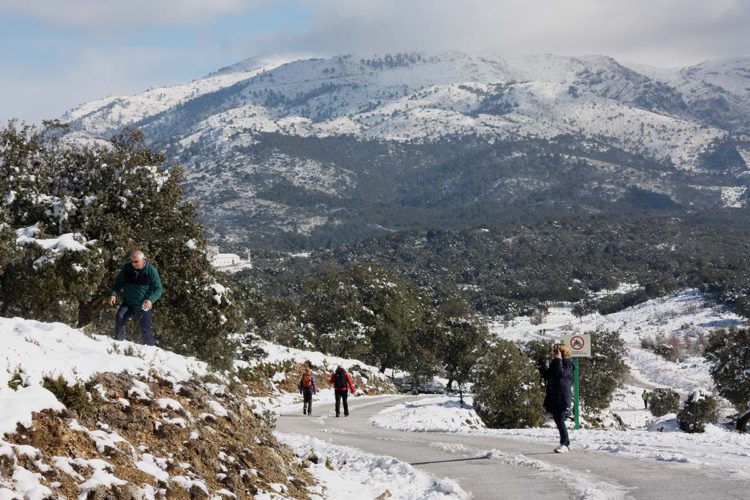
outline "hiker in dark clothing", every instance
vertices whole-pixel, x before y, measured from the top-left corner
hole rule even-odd
[[[304,373],[298,385],[299,390],[303,397],[303,414],[311,415],[311,411],[313,395],[317,392],[316,382],[311,372],[310,368],[306,368]]]
[[[544,408],[551,413],[559,431],[560,437],[560,445],[554,451],[558,453],[564,453],[569,451],[570,442],[566,425],[566,415],[571,403],[571,384],[574,369],[570,351],[566,346],[557,343],[553,348],[551,364],[540,363],[538,367],[542,376],[546,381],[546,396],[544,402]]]
[[[137,250],[131,253],[129,262],[124,265],[116,278],[109,301],[110,305],[115,305],[119,293],[124,290],[123,301],[116,314],[116,331],[115,336],[117,340],[125,340],[126,324],[130,317],[135,317],[139,324],[143,337],[143,343],[151,346],[155,344],[152,329],[152,306],[162,295],[163,289],[159,274],[155,267],[146,261],[143,251]]]
[[[340,417],[340,404],[343,399],[344,416],[349,416],[348,405],[347,401],[349,389],[353,392],[355,391],[355,386],[350,376],[343,367],[338,366],[334,373],[330,376],[329,383],[334,384],[336,417]]]

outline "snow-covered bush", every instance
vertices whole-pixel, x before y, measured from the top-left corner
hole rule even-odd
[[[709,344],[705,351],[705,357],[712,365],[710,371],[718,389],[719,394],[727,399],[739,409],[744,411],[750,404],[750,327],[741,329],[719,330],[709,338]]]
[[[670,388],[658,388],[653,390],[648,399],[648,403],[650,411],[656,418],[670,413],[677,413],[679,409],[680,398],[677,392]]]
[[[0,134],[0,299],[0,315],[23,317],[74,324],[82,317],[81,310],[87,309],[86,320],[92,320],[99,333],[112,334],[113,313],[101,307],[130,250],[141,249],[160,272],[165,292],[154,308],[155,333],[158,345],[185,354],[194,355],[216,364],[227,364],[233,351],[228,335],[240,325],[238,312],[227,292],[217,303],[215,291],[223,279],[208,262],[203,227],[199,224],[195,206],[183,199],[181,168],[175,167],[168,170],[161,167],[164,157],[148,148],[143,134],[135,130],[126,130],[114,137],[106,147],[67,148],[54,137],[62,125],[52,124],[41,130],[11,123]]]
[[[705,431],[705,424],[716,419],[718,408],[716,398],[708,392],[700,389],[697,389],[691,392],[683,408],[677,415],[677,420],[681,430],[690,433],[701,433]]]
[[[545,421],[543,406],[544,392],[539,373],[534,364],[519,348],[515,343],[505,340],[498,340],[479,361],[475,369],[474,403],[477,413],[488,427],[497,428],[519,428],[539,426]]]

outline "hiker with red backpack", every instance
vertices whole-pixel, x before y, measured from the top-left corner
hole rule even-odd
[[[350,376],[343,367],[338,366],[334,373],[330,376],[329,383],[334,384],[335,402],[336,417],[340,417],[340,404],[343,399],[344,416],[349,416],[347,399],[349,390],[353,392],[355,391],[355,386]]]
[[[304,373],[298,385],[299,390],[303,397],[303,414],[311,415],[312,400],[314,395],[317,391],[315,380],[311,372],[310,368],[306,368]]]

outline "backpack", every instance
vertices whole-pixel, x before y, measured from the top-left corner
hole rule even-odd
[[[304,374],[302,380],[302,384],[304,388],[308,388],[309,389],[312,385],[312,376],[307,374]]]
[[[343,369],[335,371],[335,378],[334,387],[337,389],[346,389],[347,387],[346,373]]]

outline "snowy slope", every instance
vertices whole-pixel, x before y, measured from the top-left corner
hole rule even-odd
[[[378,236],[388,224],[370,215],[397,206],[414,228],[427,229],[430,220],[454,221],[455,214],[498,210],[485,216],[492,220],[509,208],[532,204],[545,211],[551,205],[573,211],[602,212],[613,204],[694,210],[747,207],[747,175],[750,170],[750,100],[743,90],[747,62],[741,58],[673,71],[623,64],[607,56],[568,57],[546,54],[509,57],[448,52],[437,54],[344,55],[326,58],[302,57],[244,61],[189,84],[151,89],[138,95],[107,98],[80,106],[62,117],[72,125],[66,143],[99,144],[124,125],[139,127],[168,161],[186,167],[186,193],[202,206],[202,215],[216,241],[289,249],[289,240],[324,244],[355,226],[356,238]],[[425,213],[424,207],[445,213]]]
[[[606,137],[619,147],[671,160],[677,168],[692,169],[712,142],[726,137],[726,131],[707,125],[691,114],[680,89],[714,91],[718,81],[736,93],[742,91],[744,68],[739,61],[729,61],[715,69],[711,67],[690,68],[681,73],[666,71],[644,75],[602,55],[581,58],[541,55],[507,58],[454,52],[435,55],[414,54],[378,57],[339,56],[327,59],[273,60],[241,65],[232,72],[225,71],[182,86],[154,88],[132,97],[111,97],[79,106],[62,117],[93,137],[101,137],[124,125],[139,124],[143,119],[165,113],[155,121],[144,122],[150,130],[180,125],[170,141],[234,141],[238,133],[278,132],[296,135],[356,135],[364,138],[402,141],[413,140],[433,140],[452,135],[553,137],[568,133]],[[242,86],[222,95],[216,94],[214,111],[190,114],[182,105],[240,82]]]
[[[378,495],[388,491],[397,498],[466,498],[466,494],[451,480],[434,478],[394,458],[375,456],[314,440],[291,436],[278,436],[295,451],[280,447],[268,431],[257,425],[262,412],[252,398],[235,398],[223,376],[209,370],[205,363],[153,347],[117,341],[101,336],[90,337],[63,324],[0,317],[0,499],[85,498],[249,498],[338,498],[340,494],[366,491]],[[290,350],[264,342],[268,363],[307,361],[327,367],[340,364],[361,375],[367,373],[366,365],[350,360]],[[94,380],[94,416],[85,416],[80,402],[61,403],[46,384],[60,376],[71,387]],[[315,465],[308,460],[311,451],[337,465],[338,472],[327,469],[323,461]],[[310,473],[319,484],[311,484]]]
[[[91,135],[105,138],[124,126],[128,126],[146,118],[163,112],[187,101],[235,84],[288,62],[288,59],[258,59],[239,65],[232,70],[227,69],[189,83],[170,87],[154,87],[134,96],[112,96],[82,104],[65,113],[61,120],[72,123],[75,130],[82,130]]]
[[[495,322],[490,325],[491,331],[499,337],[518,341],[536,338],[554,339],[573,333],[591,332],[600,329],[618,331],[628,347],[627,362],[634,377],[648,386],[663,386],[672,387],[685,394],[696,388],[712,389],[713,385],[707,362],[701,357],[691,357],[676,363],[668,361],[654,353],[641,347],[641,340],[652,340],[660,334],[667,338],[674,334],[677,338],[697,340],[701,336],[706,336],[717,328],[727,328],[744,324],[744,319],[716,304],[696,290],[686,290],[672,295],[652,300],[612,314],[602,316],[597,313],[585,316],[579,319],[572,315],[572,306],[550,308],[550,313],[540,325],[532,325],[529,317],[518,317],[508,323]]]

